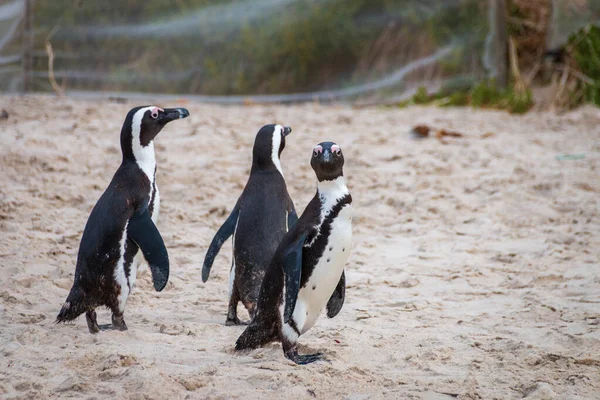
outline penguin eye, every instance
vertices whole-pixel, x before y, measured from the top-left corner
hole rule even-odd
[[[159,115],[158,110],[157,112],[156,110],[152,112],[151,115],[151,116],[153,119],[157,119]]]
[[[316,157],[322,153],[322,147],[319,145],[318,145],[314,148],[313,152],[313,156]]]
[[[332,149],[332,153],[333,153],[337,156],[339,156],[341,153],[341,149],[337,145],[333,145],[331,149]]]

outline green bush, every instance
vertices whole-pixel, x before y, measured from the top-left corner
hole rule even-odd
[[[469,105],[475,108],[487,108],[504,109],[510,112],[519,114],[527,112],[533,105],[533,98],[531,90],[527,89],[522,91],[517,90],[512,86],[507,89],[502,89],[498,88],[494,81],[484,80],[473,85],[469,88],[456,88],[451,91],[443,88],[440,92],[430,95],[425,87],[420,87],[415,93],[410,100],[399,103],[397,107],[404,107],[411,104],[433,104],[446,107],[451,106],[465,106]]]
[[[426,87],[419,87],[413,96],[412,99],[413,104],[424,104],[429,103],[432,99],[429,95]]]
[[[572,48],[571,53],[580,71],[586,76],[592,80],[583,84],[584,96],[585,100],[594,104],[600,107],[600,27],[596,25],[591,25],[572,35],[569,40],[569,44]]]
[[[504,92],[498,88],[493,81],[482,81],[474,86],[470,92],[470,102],[473,107],[498,106],[501,102],[504,96]]]
[[[533,100],[533,96],[531,91],[529,88],[522,92],[516,91],[513,89],[508,90],[506,93],[506,100],[507,108],[511,113],[522,114],[530,110],[534,103]]]

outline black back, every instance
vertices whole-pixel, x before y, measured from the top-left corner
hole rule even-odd
[[[256,135],[253,150],[253,156],[251,173],[254,171],[263,171],[276,169],[276,167],[273,163],[272,159],[273,133],[277,125],[275,124],[269,124],[262,127]],[[281,133],[280,145],[278,151],[278,156],[280,156],[285,146],[285,140],[286,132]],[[287,127],[289,133],[291,129]]]
[[[291,212],[295,213],[293,202],[288,193],[284,178],[273,163],[271,156],[272,152],[272,136],[276,125],[265,125],[258,133],[254,142],[252,169],[246,185],[238,201],[239,217],[234,237],[234,256],[238,271],[242,273],[238,278],[242,284],[239,287],[242,299],[249,296],[256,300],[265,271],[279,243],[287,232],[287,217]],[[278,155],[282,152],[285,145],[285,135],[281,133],[281,139]]]

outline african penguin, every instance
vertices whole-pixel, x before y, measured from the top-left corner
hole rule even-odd
[[[139,248],[150,267],[155,289],[160,292],[167,284],[169,273],[169,259],[163,240],[153,220],[158,213],[159,198],[155,181],[156,165],[153,140],[168,122],[189,116],[187,109],[164,109],[152,106],[134,108],[127,114],[121,132],[122,162],[109,185],[93,209],[86,224],[79,248],[73,285],[65,303],[57,316],[57,323],[73,320],[85,312],[90,334],[99,332],[95,308],[106,305],[112,312],[112,322],[114,329],[127,330],[123,316],[125,305],[135,281],[137,263],[133,262]]]
[[[345,279],[344,268],[350,252],[352,235],[351,198],[343,176],[344,157],[339,146],[331,142],[322,142],[313,149],[311,164],[318,180],[316,193],[295,225],[283,238],[275,253],[264,278],[254,319],[238,339],[236,343],[236,350],[252,349],[273,341],[281,341],[285,356],[298,364],[306,364],[320,359],[322,354],[298,355],[297,346],[298,337],[308,331],[315,323],[323,308],[327,307],[327,316],[332,319],[340,312],[345,296]]]
[[[298,219],[293,202],[288,193],[280,162],[280,156],[285,146],[285,137],[291,133],[291,128],[273,124],[262,126],[255,138],[251,171],[246,185],[229,216],[214,236],[205,257],[202,273],[203,283],[208,280],[213,262],[223,243],[232,235],[233,254],[229,280],[229,302],[226,325],[234,325],[242,323],[237,316],[237,307],[239,300],[243,303],[252,318],[265,272],[278,245],[283,237]]]

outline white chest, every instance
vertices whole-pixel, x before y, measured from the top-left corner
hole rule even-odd
[[[155,185],[155,175],[156,163],[152,160],[141,160],[143,161],[135,160],[138,166],[147,178],[150,184],[149,195],[149,203],[151,202]]]
[[[331,229],[323,255],[315,266],[307,284],[300,290],[294,313],[294,319],[302,335],[315,324],[318,317],[327,304],[339,281],[350,252],[352,237],[352,206],[348,203],[340,211],[338,215],[331,224]]]
[[[148,177],[151,184],[148,202],[148,205],[153,204],[151,215],[151,219],[156,226],[160,211],[160,193],[158,187],[154,181],[154,174]],[[138,251],[133,260],[130,267],[129,281],[132,288],[135,283],[137,275],[137,270],[139,266],[143,264],[147,264],[144,258],[143,254],[140,249],[140,251]],[[124,253],[122,253],[122,257],[124,257]]]

